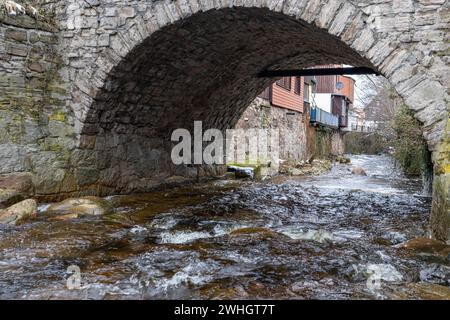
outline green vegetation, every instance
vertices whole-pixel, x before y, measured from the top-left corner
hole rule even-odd
[[[328,158],[331,153],[331,148],[332,150],[330,136],[331,138],[331,131],[327,130],[328,129],[324,129],[322,130],[317,130],[315,140],[315,145],[314,147],[315,151],[314,156],[317,158]]]
[[[344,139],[345,145],[345,152],[353,154],[377,154],[385,152],[391,147],[394,151],[393,156],[407,176],[422,176],[426,181],[432,177],[432,165],[430,152],[428,150],[426,142],[422,134],[422,126],[420,122],[414,118],[412,111],[401,103],[398,107],[392,120],[387,126],[380,128],[378,132],[365,133],[355,132],[351,132],[345,135]]]
[[[383,136],[376,132],[367,133],[357,132],[351,132],[344,135],[345,151],[346,153],[355,154],[378,154],[384,152],[388,146],[388,142],[386,140]]]
[[[431,167],[431,162],[430,153],[428,150],[426,142],[424,139],[422,134],[421,123],[414,118],[412,111],[402,104],[397,111],[394,117],[392,125],[395,133],[395,137],[392,143],[395,150],[394,156],[404,171],[408,175],[416,175],[427,174]]]

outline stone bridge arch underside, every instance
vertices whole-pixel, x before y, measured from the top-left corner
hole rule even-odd
[[[171,175],[191,176],[197,174],[197,168],[173,165],[170,156],[173,144],[170,140],[173,130],[180,128],[192,129],[194,121],[203,121],[203,129],[214,128],[224,130],[233,127],[252,100],[271,83],[274,79],[258,78],[257,74],[265,68],[282,68],[303,67],[329,63],[343,63],[361,66],[372,66],[370,62],[336,38],[321,30],[304,22],[264,8],[228,8],[219,10],[210,10],[170,24],[156,31],[136,44],[127,44],[128,35],[123,36],[113,46],[132,49],[119,54],[124,57],[100,81],[102,87],[87,90],[95,93],[86,97],[89,103],[82,118],[81,138],[90,141],[95,137],[96,155],[103,167],[99,175],[102,187],[123,188],[124,192],[145,190]],[[218,168],[202,166],[213,171]],[[92,84],[91,78],[86,77],[87,82]]]
[[[170,175],[189,175],[190,168],[174,167],[170,160],[170,135],[175,128],[191,128],[194,120],[202,120],[205,128],[212,127],[221,129],[232,128],[251,100],[274,80],[256,77],[257,73],[266,68],[302,68],[320,64],[339,63],[374,68],[387,77],[424,126],[424,135],[433,154],[435,179],[432,223],[436,237],[446,239],[449,229],[449,154],[448,85],[449,81],[448,44],[449,4],[445,1],[396,1],[373,4],[369,1],[319,1],[294,0],[214,1],[178,0],[174,1],[129,1],[125,3],[96,1],[76,2],[64,5],[61,26],[64,33],[61,51],[68,66],[71,97],[69,107],[73,110],[77,146],[70,158],[70,170],[76,178],[81,171],[88,179],[77,179],[77,189],[103,194],[149,190]],[[383,9],[389,11],[388,15],[379,14]]]

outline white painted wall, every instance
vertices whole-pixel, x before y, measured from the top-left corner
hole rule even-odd
[[[331,98],[332,94],[328,93],[317,93],[315,96],[315,100],[317,107],[327,112],[331,113]]]

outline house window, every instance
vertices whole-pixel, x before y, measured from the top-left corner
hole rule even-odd
[[[291,78],[289,77],[283,77],[283,78],[277,81],[276,84],[281,87],[287,90],[290,90],[291,88]]]
[[[301,93],[301,78],[299,77],[295,77],[295,89],[294,87],[295,94],[300,95]]]
[[[304,101],[306,102],[310,102],[310,85],[307,83],[305,83],[304,86]]]

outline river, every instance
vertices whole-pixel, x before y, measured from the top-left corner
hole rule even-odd
[[[413,238],[426,237],[431,198],[423,194],[421,180],[403,177],[389,156],[351,156],[352,164],[364,167],[368,176],[351,175],[350,165],[336,164],[329,173],[311,177],[278,177],[264,182],[219,180],[139,195],[107,197],[114,206],[114,213],[103,216],[92,216],[66,221],[50,221],[45,212],[47,205],[41,205],[37,220],[19,227],[0,227],[0,299],[253,299],[267,298],[280,299],[407,299],[435,297],[436,291],[444,290],[444,299],[450,284],[450,262],[448,256],[404,251],[398,245]],[[67,290],[68,266],[77,266],[81,272],[80,288]]]

